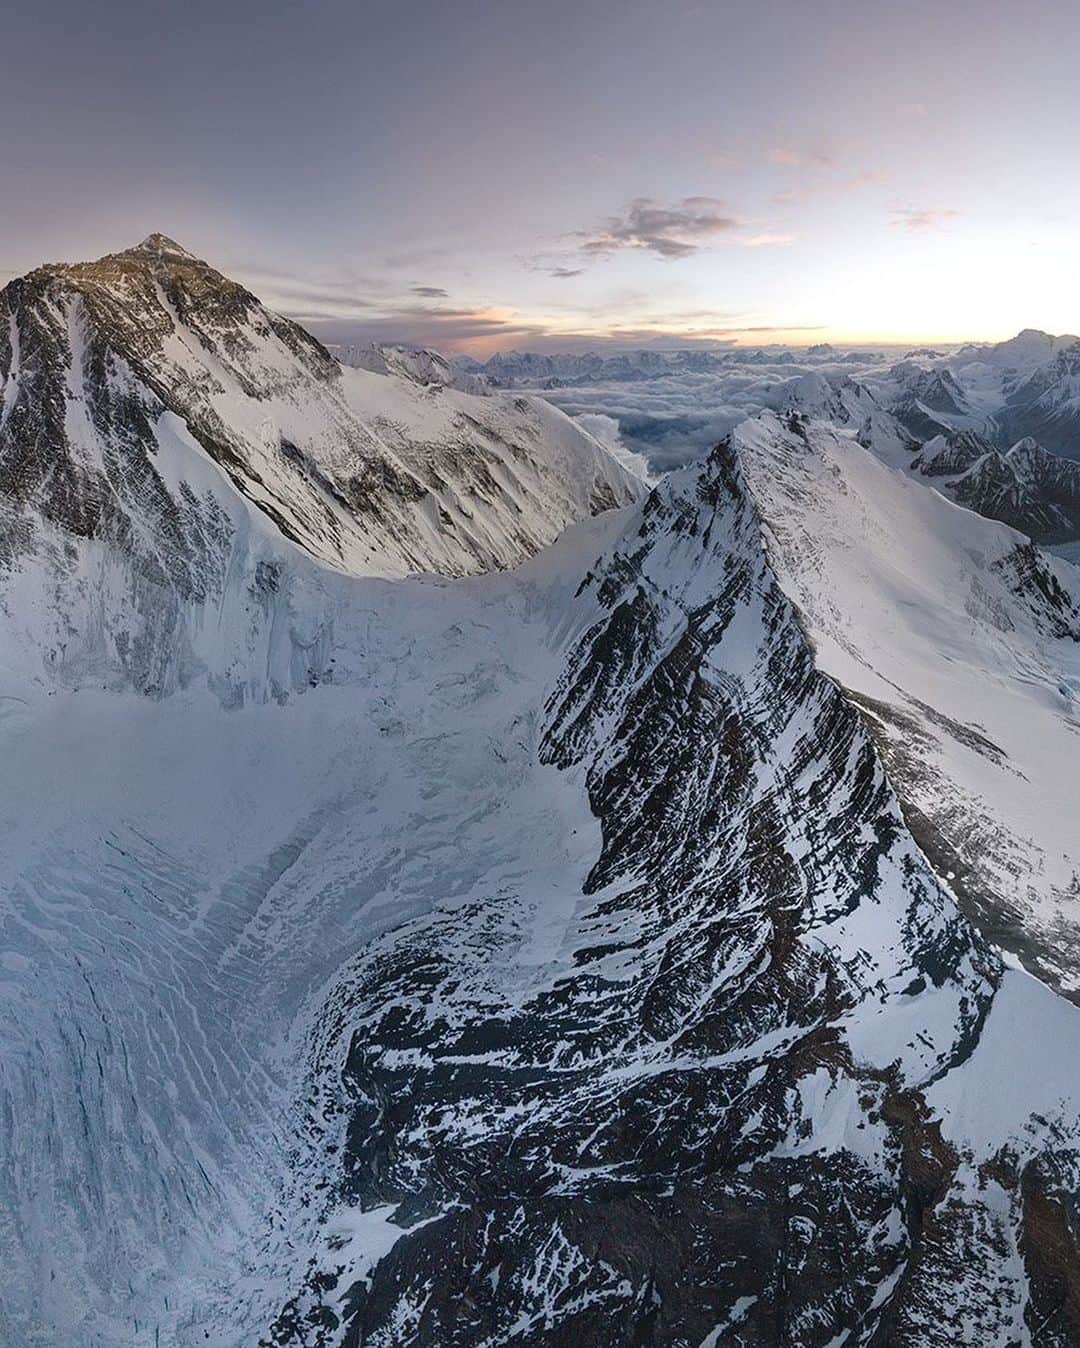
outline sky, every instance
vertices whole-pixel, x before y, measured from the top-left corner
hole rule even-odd
[[[0,104],[0,283],[44,261],[81,260],[131,245],[162,230],[330,341],[404,341],[484,356],[497,349],[579,350],[593,347],[1001,339],[1026,326],[1069,332],[1080,326],[1080,268],[1077,261],[1080,4],[920,0],[755,0],[744,3],[519,0],[216,0],[100,0],[94,5],[43,0],[6,9]]]

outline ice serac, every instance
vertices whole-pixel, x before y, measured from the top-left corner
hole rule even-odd
[[[815,647],[818,662],[856,698],[875,734],[920,843],[984,930],[1046,978],[1074,996],[1080,991],[1080,865],[1068,746],[1080,743],[1080,574],[1013,530],[953,505],[929,486],[883,464],[850,438],[825,424],[765,416],[742,425],[733,437],[764,520],[771,557]]]

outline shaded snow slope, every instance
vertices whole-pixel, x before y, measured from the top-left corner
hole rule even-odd
[[[918,836],[941,873],[948,875],[984,928],[1046,978],[1074,994],[1080,990],[1080,864],[1072,766],[1080,746],[1080,575],[1070,566],[1041,552],[1016,532],[951,504],[925,484],[907,479],[832,427],[765,416],[742,425],[732,436],[765,522],[770,551],[782,585],[797,605],[821,666],[855,696],[875,731]]]

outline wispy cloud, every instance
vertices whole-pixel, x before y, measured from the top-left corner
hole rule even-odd
[[[778,206],[789,206],[816,197],[839,194],[858,190],[883,182],[883,176],[879,171],[864,169],[842,176],[837,172],[808,177],[799,184],[782,189],[772,195],[772,204]]]
[[[740,218],[719,198],[699,195],[687,197],[673,204],[663,204],[650,197],[637,197],[618,216],[612,216],[594,230],[579,230],[566,237],[574,242],[573,248],[558,255],[539,256],[523,263],[531,270],[543,271],[554,277],[566,278],[578,275],[585,269],[582,264],[605,259],[624,251],[646,252],[664,261],[676,261],[693,256],[711,244],[757,247],[790,244],[796,237],[790,233],[750,227],[761,223]]]
[[[947,221],[960,215],[957,210],[949,208],[923,208],[919,209],[899,209],[893,211],[893,224],[917,231],[939,227]]]
[[[425,308],[418,306],[372,316],[292,314],[325,342],[353,344],[372,342],[421,346],[483,354],[516,346],[538,351],[567,351],[619,347],[718,346],[735,342],[818,331],[821,324],[765,324],[736,316],[717,315],[706,310],[650,316],[646,321],[575,323],[569,315],[566,324],[532,319],[510,309]]]
[[[810,166],[824,167],[832,164],[833,158],[829,151],[819,146],[804,147],[789,143],[770,147],[766,152],[767,159],[772,163],[787,167]]]
[[[764,231],[764,232],[738,237],[737,242],[740,246],[752,248],[774,246],[785,246],[795,243],[797,239],[796,234]]]
[[[716,198],[707,196],[692,196],[672,205],[663,205],[648,197],[635,198],[621,215],[609,217],[603,226],[594,231],[580,231],[576,237],[580,238],[579,251],[586,256],[609,256],[621,250],[635,249],[648,251],[660,258],[668,260],[680,259],[696,254],[707,241],[737,230],[741,222],[728,212],[723,202]]]
[[[449,298],[448,292],[444,289],[439,287],[422,285],[415,285],[410,288],[411,293],[420,297],[434,299],[440,299]]]

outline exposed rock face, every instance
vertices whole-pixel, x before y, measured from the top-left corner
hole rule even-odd
[[[958,501],[981,514],[1013,526],[1041,542],[1051,543],[1070,541],[1080,537],[1080,464],[1046,451],[1031,438],[1019,441],[1005,453],[993,451],[976,460],[966,471],[948,486],[949,493]]]
[[[953,373],[947,368],[924,369],[914,362],[904,362],[889,373],[898,388],[888,408],[906,430],[921,440],[929,439],[950,429],[968,428],[986,431],[992,424],[975,411]]]
[[[921,444],[911,466],[926,477],[958,477],[974,465],[979,459],[994,452],[994,446],[974,432],[946,430]]]

